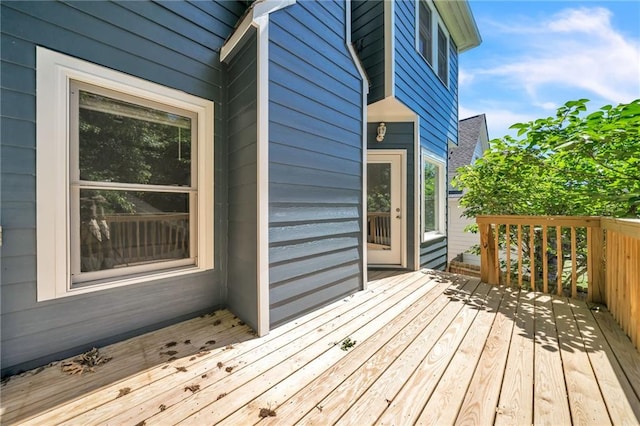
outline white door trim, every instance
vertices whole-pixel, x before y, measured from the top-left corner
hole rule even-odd
[[[367,162],[368,164],[371,156],[387,157],[392,156],[398,156],[400,159],[400,168],[399,175],[400,181],[399,185],[400,189],[400,239],[399,237],[400,262],[391,264],[381,263],[369,263],[368,267],[374,267],[405,268],[407,264],[407,223],[406,219],[407,213],[407,153],[405,149],[372,149],[367,151]]]

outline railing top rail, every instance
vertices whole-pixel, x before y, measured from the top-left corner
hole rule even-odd
[[[616,232],[632,237],[636,239],[640,239],[640,219],[627,219],[611,218],[603,217],[601,221],[602,221],[602,227],[607,230]]]
[[[521,225],[536,225],[559,226],[584,227],[600,227],[601,218],[596,216],[531,216],[509,215],[480,215],[476,217],[476,223],[481,224],[498,224]]]

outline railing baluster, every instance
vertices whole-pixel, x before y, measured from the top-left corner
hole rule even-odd
[[[510,226],[511,225],[507,224],[505,225],[506,229],[505,241],[506,251],[506,285],[509,286],[511,285],[511,271],[510,256],[511,252],[510,235]]]
[[[530,282],[531,290],[534,291],[536,290],[535,283],[535,237],[534,233],[535,233],[534,225],[532,223],[529,227],[529,231],[530,253]]]
[[[556,226],[556,239],[557,261],[557,266],[556,271],[557,279],[557,287],[556,292],[558,296],[562,296],[563,288],[562,277],[563,279],[563,264],[562,241],[562,226]]]
[[[542,233],[542,251],[543,273],[543,291],[546,295],[548,292],[548,270],[547,247],[548,243],[547,238],[547,226],[543,224]]]
[[[494,245],[495,248],[494,253],[494,264],[495,270],[494,274],[497,279],[497,283],[501,285],[501,272],[499,258],[499,240],[500,224],[495,224]]]
[[[517,242],[518,264],[518,287],[521,288],[523,287],[522,261],[522,254],[523,256],[522,249],[523,251],[522,242],[522,227],[519,223],[517,226]]]
[[[571,229],[571,260],[572,264],[571,281],[571,298],[577,298],[577,255],[576,232],[576,228],[572,226]]]

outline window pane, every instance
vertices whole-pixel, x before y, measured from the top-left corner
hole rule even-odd
[[[369,163],[367,166],[367,181],[368,235],[367,240],[369,249],[376,250],[389,250],[391,247],[391,221],[390,217],[391,205],[391,163]]]
[[[446,36],[440,27],[438,25],[438,75],[442,81],[446,84],[447,80],[448,66],[447,44],[447,40]]]
[[[438,199],[438,167],[428,161],[424,161],[423,182],[423,228],[425,232],[437,231]]]
[[[191,186],[191,119],[159,110],[126,102],[81,90],[79,94],[79,163],[81,180],[126,183]]]
[[[164,260],[190,258],[189,229],[189,195],[185,193],[174,193],[91,190],[80,189],[80,252],[81,272],[86,272],[152,263]]]
[[[431,22],[432,20],[430,8],[421,0],[419,8],[419,50],[428,63],[432,65],[432,27]]]

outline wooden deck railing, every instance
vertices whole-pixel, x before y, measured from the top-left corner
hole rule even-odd
[[[569,296],[575,298],[586,295],[587,301],[605,304],[638,348],[640,344],[640,220],[593,217],[553,216],[477,216],[481,245],[481,280],[490,284],[515,284],[532,290]]]
[[[108,215],[104,217],[110,227],[112,248],[115,254],[115,265],[184,257],[181,253],[188,254],[189,236],[188,213],[155,213],[153,214],[138,214]]]
[[[631,339],[635,346],[640,349],[640,220],[602,218],[602,226],[606,233],[605,276],[605,302],[609,311]]]
[[[382,245],[391,245],[391,233],[390,212],[368,212],[367,216],[368,224],[368,235],[367,242]]]

